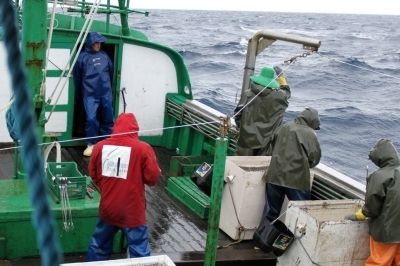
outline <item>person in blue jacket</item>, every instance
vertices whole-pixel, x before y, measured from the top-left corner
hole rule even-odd
[[[112,62],[106,53],[101,50],[101,45],[106,42],[106,38],[97,32],[89,32],[85,44],[85,50],[81,52],[78,58],[73,72],[77,97],[77,99],[82,99],[86,116],[85,133],[87,138],[87,147],[82,154],[85,156],[91,156],[93,146],[98,140],[94,137],[112,134],[111,133],[113,125],[112,94],[113,66]]]

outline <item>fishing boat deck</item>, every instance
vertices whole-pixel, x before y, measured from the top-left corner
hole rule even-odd
[[[150,230],[150,243],[153,255],[164,254],[168,255],[177,265],[203,265],[205,247],[207,232],[207,221],[199,218],[183,205],[173,199],[166,193],[165,188],[167,182],[170,158],[175,155],[173,151],[162,148],[155,148],[157,155],[163,174],[158,184],[154,187],[150,188],[146,188],[147,208],[147,219]],[[261,250],[255,249],[251,241],[244,241],[224,248],[218,249],[217,256],[217,265],[275,265],[276,258],[273,254],[261,252]],[[90,159],[82,157],[83,148],[76,148],[68,147],[62,149],[62,160],[76,162],[82,174],[87,174],[87,166]],[[0,170],[0,179],[9,178],[12,174],[12,151],[0,152],[1,165]],[[6,261],[0,261],[0,265],[40,265],[39,259],[22,259],[24,260]],[[65,262],[75,262],[84,260],[83,254],[75,255],[65,255]],[[219,246],[224,246],[233,242],[229,237],[220,231]],[[112,258],[122,258],[126,254],[115,254]],[[50,154],[50,159],[55,155]]]

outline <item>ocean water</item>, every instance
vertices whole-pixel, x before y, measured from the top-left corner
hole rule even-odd
[[[190,11],[150,10],[150,17],[135,15],[130,17],[130,25],[146,33],[151,40],[172,47],[181,53],[188,67],[195,98],[225,113],[232,115],[240,94],[248,39],[258,30],[265,29],[317,38],[323,42],[318,53],[298,60],[289,66],[283,64],[285,60],[304,52],[299,45],[277,42],[257,58],[256,73],[262,66],[280,65],[285,71],[292,93],[285,121],[292,120],[306,105],[319,109],[321,121],[321,130],[317,132],[322,148],[322,162],[355,179],[365,182],[366,168],[371,172],[377,168],[368,160],[368,152],[378,139],[387,138],[393,141],[398,150],[400,150],[400,54],[400,16],[319,14],[213,11]]]

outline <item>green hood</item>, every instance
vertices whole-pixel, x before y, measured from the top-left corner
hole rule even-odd
[[[391,166],[398,165],[399,163],[399,156],[395,148],[391,142],[390,140],[384,139],[380,139],[371,150],[369,153],[369,159],[380,168],[387,166]]]
[[[301,124],[305,124],[315,130],[319,130],[320,128],[320,121],[318,111],[315,109],[310,107],[306,107],[299,115],[295,120],[295,122]]]

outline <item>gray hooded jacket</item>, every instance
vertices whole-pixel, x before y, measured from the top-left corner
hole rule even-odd
[[[321,151],[319,143],[314,130],[319,128],[320,123],[318,113],[314,108],[306,108],[294,121],[283,125],[279,128],[274,136],[272,157],[271,162],[266,174],[267,182],[273,184],[290,188],[308,191],[310,190],[310,168],[314,167],[319,163],[321,156]]]
[[[383,243],[400,243],[400,213],[399,209],[400,203],[400,163],[399,156],[394,146],[389,140],[381,139],[376,144],[369,154],[370,160],[380,168],[367,177],[367,182],[365,200],[365,204],[362,210],[365,216],[369,217],[369,231],[374,240]]]

